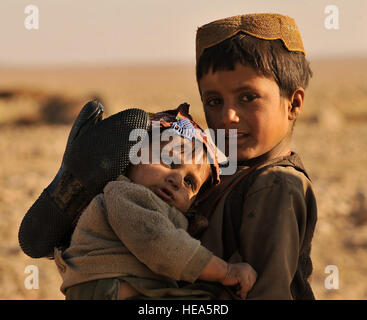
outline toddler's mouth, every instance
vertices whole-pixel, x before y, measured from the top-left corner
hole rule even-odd
[[[169,190],[166,188],[156,188],[155,192],[157,196],[158,196],[163,200],[167,202],[175,201],[174,200],[173,193]]]

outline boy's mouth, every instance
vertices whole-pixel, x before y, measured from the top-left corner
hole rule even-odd
[[[235,138],[240,139],[248,137],[250,134],[242,132],[238,132],[237,130],[237,133],[232,133],[226,132],[225,134],[225,138],[227,139],[231,139]]]

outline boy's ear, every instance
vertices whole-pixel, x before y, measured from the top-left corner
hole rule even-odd
[[[297,119],[300,114],[303,107],[305,95],[305,90],[301,87],[300,87],[294,91],[291,97],[288,108],[288,119],[292,121]]]

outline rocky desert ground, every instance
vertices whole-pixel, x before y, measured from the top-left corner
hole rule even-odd
[[[0,69],[0,299],[64,299],[59,290],[61,279],[53,262],[46,259],[30,259],[19,248],[17,237],[19,225],[25,213],[53,178],[59,167],[72,121],[86,102],[97,96],[105,106],[107,116],[129,107],[138,107],[151,111],[174,107],[183,102],[191,103],[191,111],[204,128],[205,122],[195,79],[194,66],[113,66],[93,68]],[[340,59],[336,60],[310,61],[315,74],[307,91],[304,111],[295,128],[294,137],[294,149],[301,155],[313,181],[318,200],[319,216],[313,242],[312,256],[314,267],[312,285],[317,299],[367,299],[367,293],[367,139],[367,59]],[[29,285],[29,276],[33,274],[38,269],[38,288]]]

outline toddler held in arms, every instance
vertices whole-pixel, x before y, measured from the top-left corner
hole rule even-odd
[[[257,274],[248,263],[231,264],[214,255],[187,232],[189,222],[185,214],[193,203],[198,193],[218,183],[219,179],[218,167],[213,146],[209,143],[202,129],[194,122],[189,114],[187,105],[181,105],[178,109],[156,114],[150,130],[140,142],[141,147],[136,155],[145,161],[130,165],[122,175],[107,184],[102,193],[94,197],[80,217],[72,236],[70,246],[63,250],[59,248],[55,249],[54,258],[63,279],[61,290],[68,299],[217,299],[214,293],[205,290],[205,281],[216,282],[227,287],[236,286],[236,294],[244,299],[255,282]],[[156,162],[154,132],[158,128],[158,144],[159,158]],[[184,281],[190,283],[180,288],[176,281]],[[201,286],[189,287],[198,280],[203,280]],[[168,131],[170,139],[163,138]]]

